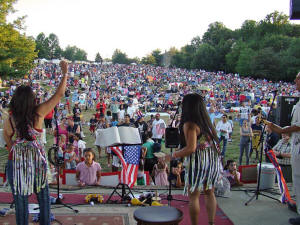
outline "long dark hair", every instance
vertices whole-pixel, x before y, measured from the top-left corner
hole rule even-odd
[[[36,110],[37,106],[35,96],[31,87],[22,85],[16,89],[12,98],[9,105],[9,109],[13,117],[16,126],[17,132],[18,137],[25,139],[29,141],[32,141],[33,139],[29,133],[28,130],[29,126],[33,127],[35,119],[38,115],[37,116]]]
[[[186,122],[191,122],[197,124],[201,130],[201,135],[205,135],[205,136],[209,137],[217,143],[219,142],[217,134],[215,128],[212,123],[209,116],[203,98],[198,94],[194,93],[192,94],[188,94],[184,96],[182,103],[182,111],[180,125],[179,127],[180,131],[180,137],[181,147],[187,146],[186,145],[186,143],[183,130],[183,127]]]

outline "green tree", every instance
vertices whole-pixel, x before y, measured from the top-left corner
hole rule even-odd
[[[253,58],[253,75],[260,78],[265,78],[275,80],[280,80],[280,60],[279,56],[272,48],[268,47],[269,48],[260,49]]]
[[[35,41],[23,34],[21,34],[19,30],[22,29],[22,25],[24,21],[24,17],[17,19],[11,23],[7,23],[7,17],[9,13],[13,13],[14,11],[13,4],[17,1],[11,0],[2,0],[0,3],[0,76],[5,77],[10,76],[17,77],[24,76],[33,66],[33,60],[36,58],[37,54],[35,51]]]
[[[148,56],[142,58],[141,62],[142,64],[151,65],[156,65],[156,59],[151,53],[150,55],[146,55]]]
[[[156,66],[161,66],[162,64],[163,54],[162,54],[160,49],[155,49],[157,50],[153,50],[151,54],[155,59],[155,64],[152,64]]]
[[[69,44],[63,52],[63,56],[67,59],[73,61],[77,61],[75,60],[82,61],[86,61],[87,59],[87,54],[84,50],[77,48],[79,47],[73,46],[69,46]]]
[[[253,20],[247,20],[242,24],[241,29],[237,30],[238,34],[239,32],[239,37],[242,38],[243,41],[246,41],[250,39],[254,38],[257,27],[257,22]]]
[[[87,61],[87,53],[82,49],[80,49],[76,47],[76,49],[74,57],[74,62],[75,60],[82,61]]]
[[[230,29],[226,28],[224,24],[220,22],[216,22],[211,24],[210,24],[208,29],[204,34],[202,38],[202,42],[205,43],[209,44],[213,46],[217,46],[221,40],[225,40],[232,39],[233,37],[233,33]]]
[[[116,63],[121,64],[129,64],[129,60],[125,52],[124,54],[121,50],[117,49],[116,49],[113,54],[112,57],[112,61],[115,65]]]
[[[99,63],[103,63],[101,62],[103,61],[101,56],[99,52],[96,54],[95,61],[95,62]]]
[[[217,53],[215,47],[209,44],[202,44],[198,49],[195,55],[191,65],[192,68],[203,69],[204,69],[208,71],[216,71],[216,63],[215,65],[216,53]]]
[[[43,32],[37,35],[35,42],[36,42],[36,50],[38,53],[38,58],[41,58],[50,59],[49,55],[50,55],[49,43],[48,39]]]
[[[246,43],[244,42],[240,39],[232,44],[230,52],[227,53],[225,57],[227,70],[234,73],[238,72],[236,70],[237,63],[239,59],[241,50],[242,50],[247,47]]]
[[[236,69],[235,69],[240,75],[245,76],[251,76],[253,72],[252,67],[253,69],[253,58],[255,54],[255,51],[250,48],[249,48],[245,47],[247,48],[242,48],[240,51],[239,57],[237,62]]]
[[[67,59],[71,61],[75,61],[75,58],[74,58],[76,51],[76,46],[70,46],[68,45],[63,52],[63,56]]]
[[[60,58],[61,56],[62,51],[59,45],[59,40],[57,36],[53,33],[51,33],[51,35],[50,33],[48,37],[47,41],[48,39],[49,54],[49,58],[52,59],[56,58]]]

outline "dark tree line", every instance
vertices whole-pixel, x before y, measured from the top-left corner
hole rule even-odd
[[[251,76],[257,78],[264,78],[272,80],[286,80],[291,81],[300,69],[300,26],[289,23],[288,16],[276,11],[266,16],[266,18],[258,22],[251,20],[246,20],[239,29],[231,30],[227,28],[220,22],[212,23],[202,37],[196,37],[188,44],[184,46],[179,50],[173,50],[171,62],[171,66],[190,69],[204,69],[208,71],[224,71],[227,73],[238,73],[243,76]]]
[[[62,57],[72,61],[78,60],[79,61],[86,61],[87,59],[87,53],[83,50],[75,46],[67,46],[64,51],[60,46],[59,43],[59,39],[56,34],[51,33],[47,38],[44,33],[40,33],[36,38],[35,40],[36,44],[36,51],[38,52],[38,56],[39,58],[52,59],[58,59]]]

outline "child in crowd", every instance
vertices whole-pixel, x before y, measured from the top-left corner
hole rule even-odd
[[[76,172],[76,177],[79,186],[94,185],[100,185],[101,171],[101,167],[99,163],[95,162],[95,155],[94,151],[90,148],[88,148],[84,150],[84,155],[85,161],[81,162],[77,165]]]
[[[158,160],[158,163],[154,165],[152,173],[153,178],[154,176],[155,184],[158,186],[165,186],[169,185],[168,178],[168,167],[164,159],[165,155],[164,153],[160,152],[156,153],[153,154],[157,157]]]
[[[237,170],[237,165],[235,161],[233,160],[227,160],[227,162],[224,168],[224,176],[229,180],[231,187],[236,186],[242,186],[243,184],[240,180],[240,174]]]
[[[96,117],[94,114],[93,116],[90,120],[90,125],[89,129],[91,133],[92,136],[95,132],[97,121]]]
[[[74,146],[72,144],[68,144],[67,147],[66,152],[64,157],[65,163],[65,168],[68,169],[75,169],[76,167],[76,161],[78,161],[78,159],[75,152],[74,151]]]
[[[111,111],[107,111],[106,114],[105,118],[108,124],[111,124],[112,116],[112,115]]]
[[[172,168],[171,172],[169,176],[169,181],[173,187],[178,187],[176,188],[182,187],[184,186],[185,170],[182,162],[177,160],[173,160],[171,163]]]
[[[82,161],[84,161],[84,156],[83,152],[86,147],[86,142],[82,140],[82,138],[80,134],[76,133],[75,135],[77,143],[78,148],[79,158]]]

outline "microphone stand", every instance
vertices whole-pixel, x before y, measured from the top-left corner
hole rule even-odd
[[[170,180],[168,179],[169,181],[168,194],[166,198],[164,198],[168,200],[168,206],[171,206],[171,201],[176,200],[174,201],[188,202],[187,200],[177,199],[173,198],[172,193],[172,185]],[[175,118],[179,111],[179,107],[181,104],[180,100],[178,103],[177,109],[173,118],[167,129],[176,129],[177,139],[175,140],[178,140],[178,128],[172,128],[172,124],[173,124]],[[167,145],[166,141],[165,144],[167,149],[168,148],[170,147],[170,152],[172,156],[173,150],[173,148],[177,148],[178,147],[178,143],[171,146]],[[170,163],[170,175],[172,172],[172,167],[173,163],[172,162],[176,160],[171,160]],[[166,133],[167,135],[167,132]],[[167,141],[167,138],[166,139]]]
[[[260,187],[261,169],[262,160],[263,156],[263,149],[264,133],[266,126],[265,124],[262,131],[262,132],[260,136],[260,141],[259,139],[258,147],[261,143],[261,149],[260,153],[259,166],[258,177],[257,186],[253,196],[245,203],[246,207],[256,196],[256,200],[258,200],[258,196],[261,195],[280,202],[281,201],[271,196],[265,194],[261,192]],[[267,120],[269,120],[271,110],[272,110],[275,99],[277,95],[277,90],[275,91],[273,91],[273,99],[271,104],[270,109],[267,115]],[[263,189],[262,191],[264,191]]]
[[[48,154],[48,158],[50,162],[51,163],[56,166],[57,172],[57,196],[56,200],[54,204],[56,205],[59,204],[64,206],[72,210],[76,213],[80,212],[79,211],[64,203],[62,201],[60,197],[60,171],[61,165],[63,165],[65,160],[58,155],[59,147],[59,130],[58,125],[57,110],[57,106],[55,106],[54,111],[55,109],[54,119],[55,117],[56,131],[56,145],[49,149]],[[52,160],[51,155],[51,153],[54,149],[54,154],[55,158],[56,159]]]

